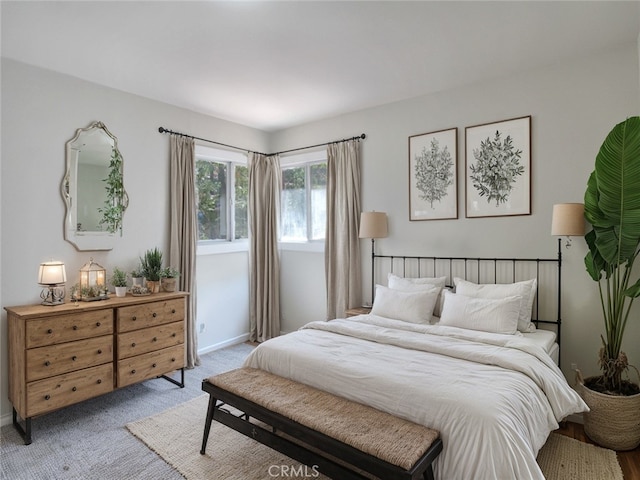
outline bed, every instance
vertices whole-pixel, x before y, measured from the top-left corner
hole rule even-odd
[[[566,416],[588,410],[586,405],[566,381],[557,364],[560,358],[560,259],[484,259],[380,256],[389,265],[383,274],[379,263],[375,275],[386,277],[387,285],[377,285],[371,314],[335,320],[311,322],[295,332],[272,339],[258,346],[247,358],[245,366],[256,368],[353,400],[440,431],[445,448],[434,463],[435,478],[448,480],[485,479],[544,479],[535,459],[548,436]],[[539,313],[549,309],[558,311],[554,320],[541,320]],[[537,328],[547,324],[555,327],[555,331]],[[550,301],[544,298],[550,291],[556,298]],[[416,261],[408,267],[407,259]]]

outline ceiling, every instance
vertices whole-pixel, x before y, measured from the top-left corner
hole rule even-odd
[[[383,104],[497,78],[591,54],[638,40],[640,19],[639,2],[597,1],[532,2],[380,1],[295,1],[210,1],[173,1],[66,1],[1,1],[1,44],[2,56],[266,131],[272,131]]]

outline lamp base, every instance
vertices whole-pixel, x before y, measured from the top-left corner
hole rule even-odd
[[[40,296],[43,300],[42,305],[49,306],[55,306],[64,304],[65,291],[64,288],[54,286],[50,286],[47,288],[42,290]]]

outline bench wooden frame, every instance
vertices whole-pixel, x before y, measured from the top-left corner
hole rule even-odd
[[[388,480],[434,480],[432,463],[442,450],[443,446],[441,438],[437,438],[409,471],[382,460],[270,410],[265,407],[239,396],[213,384],[206,379],[202,383],[202,390],[210,394],[202,445],[200,453],[204,455],[213,419],[235,430],[308,466],[317,467],[318,471],[331,478],[350,480],[360,480],[369,478],[355,470],[360,470]],[[225,404],[242,412],[237,415],[226,409]],[[270,428],[251,422],[251,418],[258,420]],[[283,434],[295,440],[288,440]]]

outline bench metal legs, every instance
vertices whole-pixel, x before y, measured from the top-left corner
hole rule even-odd
[[[213,396],[209,395],[209,400],[206,420],[205,421],[204,431],[202,445],[200,452],[201,456],[205,454],[206,448],[207,443],[210,432],[211,425],[217,400]]]

